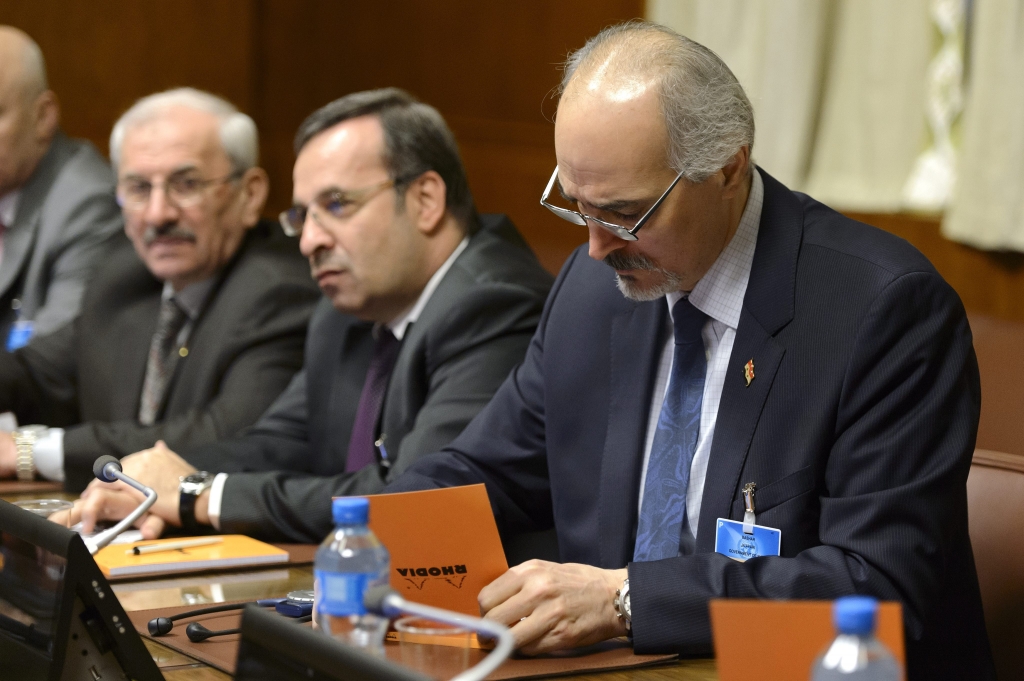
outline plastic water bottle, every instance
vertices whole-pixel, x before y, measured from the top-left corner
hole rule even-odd
[[[901,677],[899,665],[893,656],[875,637],[878,603],[874,598],[858,596],[837,599],[833,606],[833,620],[837,635],[827,650],[817,659],[813,668],[812,681],[899,681]]]
[[[383,642],[389,620],[366,612],[362,601],[367,588],[388,583],[390,570],[390,557],[387,550],[367,526],[369,502],[366,498],[339,498],[332,501],[332,512],[335,528],[317,550],[314,563],[316,624],[325,634],[383,657]]]

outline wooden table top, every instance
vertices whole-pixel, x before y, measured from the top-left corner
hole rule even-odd
[[[241,600],[251,600],[281,596],[292,590],[311,589],[313,584],[312,567],[308,565],[177,577],[169,579],[152,579],[118,583],[110,585],[126,612],[173,606],[193,605],[197,608],[216,603]],[[701,659],[680,661],[651,668],[597,673],[573,676],[574,681],[718,681],[714,660]],[[148,639],[142,639],[168,681],[224,681],[232,677],[201,662]],[[0,494],[5,501],[41,498],[60,498],[72,500],[77,496],[58,492],[41,493]]]

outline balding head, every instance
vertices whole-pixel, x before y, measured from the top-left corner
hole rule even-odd
[[[641,99],[645,93],[654,90],[669,140],[669,163],[692,182],[701,182],[727,164],[741,147],[752,148],[754,137],[753,111],[745,92],[725,63],[709,49],[663,26],[647,22],[628,22],[604,30],[568,59],[561,87],[563,104],[570,104],[579,99],[591,99],[601,106],[615,106]]]
[[[27,181],[46,152],[56,131],[59,120],[59,110],[55,96],[48,88],[44,59],[38,45],[24,32],[9,26],[0,26],[0,197],[16,189]]]
[[[651,300],[674,291],[690,291],[712,265],[736,232],[751,184],[749,154],[753,139],[753,115],[748,99],[727,66],[709,50],[664,27],[644,22],[632,22],[606,29],[568,59],[555,124],[558,192],[567,204],[574,204],[589,228],[589,254],[614,268],[622,293],[636,300]]]

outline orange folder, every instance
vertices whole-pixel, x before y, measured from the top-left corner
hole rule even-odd
[[[484,484],[404,493],[370,495],[369,527],[389,550],[391,561],[390,585],[407,600],[476,616],[480,615],[477,597],[482,588],[503,574],[508,567]]]
[[[831,601],[785,601],[730,599],[715,599],[709,603],[717,669],[720,681],[751,681],[751,669],[755,669],[758,681],[785,681],[810,678],[813,663],[835,637]],[[905,657],[901,607],[897,602],[880,603],[877,626],[877,638],[894,655],[902,667],[905,663]]]
[[[481,589],[505,572],[508,568],[484,484],[467,486],[412,492],[370,496],[369,527],[388,549],[391,557],[391,586],[404,597],[413,601],[477,616],[479,612],[477,597]]]
[[[129,554],[132,548],[138,546],[149,546],[180,542],[184,538],[175,538],[108,545],[95,554],[95,561],[105,576],[112,577],[184,571],[242,567],[286,562],[290,559],[287,551],[243,535],[223,535],[221,543],[136,555]]]

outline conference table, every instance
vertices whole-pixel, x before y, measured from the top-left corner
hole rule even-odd
[[[312,565],[304,565],[223,572],[118,582],[110,585],[127,613],[148,609],[179,606],[203,607],[214,603],[277,597],[293,590],[313,588]],[[675,661],[645,668],[573,675],[573,680],[584,681],[718,681],[714,660],[693,659]],[[143,638],[144,642],[167,681],[218,681],[230,679],[228,674],[149,639]],[[10,501],[38,498],[59,498],[73,500],[74,496],[59,492],[40,491],[26,493],[2,493],[0,498]]]

